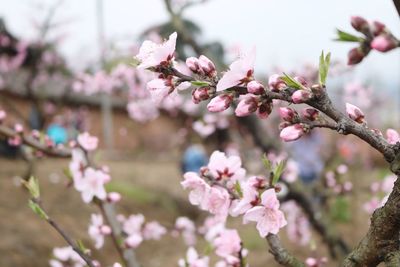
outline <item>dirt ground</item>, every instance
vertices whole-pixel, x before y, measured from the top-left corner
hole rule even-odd
[[[114,160],[102,161],[110,167],[113,179],[109,189],[119,191],[125,196],[118,210],[125,215],[143,213],[148,220],[157,220],[166,225],[172,225],[177,216],[188,215],[193,217],[193,210],[187,200],[187,195],[178,184],[181,178],[177,162],[174,158],[155,158]],[[28,195],[22,187],[18,185],[16,176],[24,174],[26,166],[24,162],[20,161],[0,159],[0,233],[0,267],[39,267],[48,266],[48,260],[54,246],[65,246],[64,241],[44,222],[37,217],[29,208],[27,204]],[[91,246],[92,242],[87,236],[87,229],[91,212],[97,212],[96,207],[83,204],[79,195],[71,188],[66,188],[66,179],[59,170],[68,166],[68,160],[47,159],[36,163],[36,175],[40,181],[44,206],[52,217],[69,233],[76,239],[82,239],[86,245]],[[168,235],[158,242],[153,241],[145,243],[137,249],[138,257],[145,267],[172,266],[177,266],[177,260],[185,254],[186,248],[182,242]],[[355,191],[355,196],[350,204],[352,218],[349,223],[339,225],[339,231],[347,242],[353,246],[363,236],[368,226],[368,217],[361,209],[362,202],[368,198],[366,190]],[[265,241],[259,237],[253,225],[241,226],[240,221],[231,221],[230,225],[238,225],[246,247],[250,249],[249,260],[250,266],[257,267],[277,266],[272,259]],[[110,266],[117,258],[114,248],[110,246],[111,240],[107,239],[105,248],[100,251],[93,250],[94,258],[98,259],[106,266]],[[281,231],[281,236],[284,243],[293,253],[303,259],[309,255],[309,247],[299,247],[290,243],[285,236],[285,231]],[[369,185],[368,179],[364,179],[364,171],[360,170],[354,176],[359,188],[365,188]],[[320,244],[318,236],[314,235],[317,241],[318,253],[322,255],[327,255],[325,247]],[[337,266],[331,260],[328,266]],[[202,223],[200,218],[197,223]]]

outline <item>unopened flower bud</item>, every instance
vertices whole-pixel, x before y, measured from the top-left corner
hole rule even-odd
[[[269,77],[268,85],[269,87],[272,91],[279,91],[284,88],[287,87],[286,83],[281,79],[281,75],[275,74],[274,74]]]
[[[372,40],[371,44],[371,48],[381,52],[387,52],[397,47],[398,46],[398,42],[392,37],[387,35],[379,35]]]
[[[260,82],[256,81],[252,81],[248,83],[247,86],[248,93],[255,94],[255,95],[259,95],[263,93],[264,93],[264,87]]]
[[[199,64],[199,60],[195,57],[190,57],[186,59],[186,65],[192,72],[197,73],[199,72],[200,68]]]
[[[200,103],[202,101],[206,100],[210,98],[210,88],[208,87],[201,87],[199,88],[195,88],[192,92],[192,101],[196,104]]]
[[[301,124],[295,124],[282,129],[282,131],[280,133],[280,137],[284,142],[294,141],[300,138],[305,132],[304,126]]]
[[[298,112],[290,108],[286,107],[281,107],[280,106],[279,111],[280,116],[284,121],[293,122],[295,118],[298,118]]]
[[[111,229],[108,225],[101,225],[100,228],[100,233],[104,235],[108,235],[111,234],[112,230]]]
[[[351,19],[351,24],[354,29],[360,32],[365,32],[369,27],[368,21],[365,19],[359,16],[352,16]]]
[[[372,26],[372,32],[374,36],[377,36],[381,34],[385,31],[386,27],[386,25],[378,21],[373,21]]]
[[[318,118],[319,112],[319,111],[313,108],[306,108],[302,110],[302,115],[304,118],[309,120],[312,121],[316,120],[317,116]]]
[[[202,54],[199,58],[198,63],[201,69],[206,75],[210,77],[214,77],[216,74],[216,69],[214,64],[210,59],[203,55]]]
[[[346,112],[351,119],[359,123],[363,123],[364,121],[364,117],[365,117],[363,112],[358,107],[348,103],[346,103]]]
[[[281,131],[285,128],[291,125],[292,125],[292,123],[285,121],[283,122],[281,122],[278,127],[279,130]]]
[[[215,97],[211,100],[207,106],[207,109],[211,112],[221,112],[227,109],[231,104],[233,100],[233,96],[228,94],[223,94]]]
[[[304,77],[299,76],[295,76],[294,79],[296,81],[302,85],[307,87],[307,82]]]
[[[296,90],[292,95],[292,101],[297,104],[299,103],[303,103],[311,99],[313,96],[312,92],[308,90]]]
[[[348,65],[353,65],[357,64],[362,61],[365,56],[365,53],[363,52],[361,47],[357,47],[352,49],[348,52]]]
[[[247,116],[253,113],[257,110],[258,106],[258,98],[252,95],[248,96],[245,96],[238,104],[238,105],[235,110],[235,115],[239,117],[242,117]]]
[[[120,201],[121,199],[121,195],[117,192],[111,192],[107,194],[107,201],[111,203],[116,203]]]

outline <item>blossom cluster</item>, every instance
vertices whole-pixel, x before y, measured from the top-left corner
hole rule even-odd
[[[192,172],[185,173],[182,183],[183,188],[190,190],[189,197],[190,203],[199,207],[224,220],[226,219],[228,215],[235,216],[243,215],[243,222],[247,223],[252,221],[257,223],[257,228],[261,236],[264,237],[270,233],[274,234],[278,233],[279,229],[286,225],[286,221],[282,212],[279,208],[280,204],[276,194],[275,190],[264,177],[254,176],[246,178],[246,171],[241,166],[241,159],[237,156],[231,156],[227,157],[224,152],[214,151],[211,156],[208,165],[202,168],[199,174]]]

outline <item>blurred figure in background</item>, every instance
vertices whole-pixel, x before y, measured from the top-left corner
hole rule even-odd
[[[64,121],[62,116],[58,115],[56,116],[55,116],[53,121],[49,126],[47,129],[47,134],[50,138],[55,144],[63,144],[67,143],[68,139],[68,135],[63,123]]]
[[[189,172],[194,172],[198,173],[201,167],[206,165],[208,160],[207,155],[203,146],[199,144],[191,144],[185,149],[181,162],[181,169],[182,173]]]

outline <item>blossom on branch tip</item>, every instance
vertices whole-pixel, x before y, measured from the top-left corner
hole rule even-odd
[[[175,32],[170,35],[168,40],[161,44],[158,44],[148,40],[144,41],[139,50],[139,53],[135,57],[140,63],[136,68],[143,69],[153,67],[163,66],[167,66],[171,63],[174,58],[174,54],[176,45],[177,33]]]
[[[358,16],[352,16],[351,19],[351,24],[353,28],[357,31],[361,32],[365,32],[365,30],[368,30],[369,26],[369,24],[367,20],[362,17]]]
[[[84,171],[82,179],[75,180],[75,188],[81,192],[83,201],[86,203],[88,203],[92,201],[94,197],[96,197],[101,200],[105,199],[107,195],[104,186],[110,180],[110,176],[99,170],[96,170],[88,166]]]
[[[254,67],[256,53],[255,46],[248,54],[242,57],[235,61],[229,66],[229,70],[225,73],[219,81],[216,88],[217,92],[222,91],[229,88],[240,85],[246,85],[253,79]]]
[[[387,35],[383,34],[374,38],[371,43],[371,48],[372,48],[380,52],[387,52],[395,48],[399,45],[398,41],[393,38],[394,37]]]
[[[98,214],[92,214],[91,217],[91,223],[89,226],[88,232],[90,237],[95,241],[95,247],[96,249],[100,249],[104,244],[104,236],[107,235],[111,234],[111,228],[103,223],[103,219],[102,215]]]
[[[92,151],[96,149],[98,145],[98,138],[94,136],[91,136],[88,132],[84,132],[84,133],[78,135],[77,140],[79,144],[84,150],[88,151]]]
[[[227,157],[223,152],[218,151],[214,151],[211,155],[208,165],[209,170],[213,177],[217,180],[227,180],[233,182],[240,181],[244,179],[246,174],[246,170],[241,167],[242,163],[240,157],[236,156],[231,156]]]
[[[346,112],[349,117],[353,120],[359,123],[363,123],[364,121],[364,117],[365,117],[363,112],[357,106],[347,103],[346,104]]]
[[[223,258],[227,258],[229,260],[233,260],[231,259],[233,256],[238,263],[239,261],[238,257],[241,249],[241,240],[237,230],[225,229],[214,239],[213,244],[215,247],[215,253],[219,256]]]

